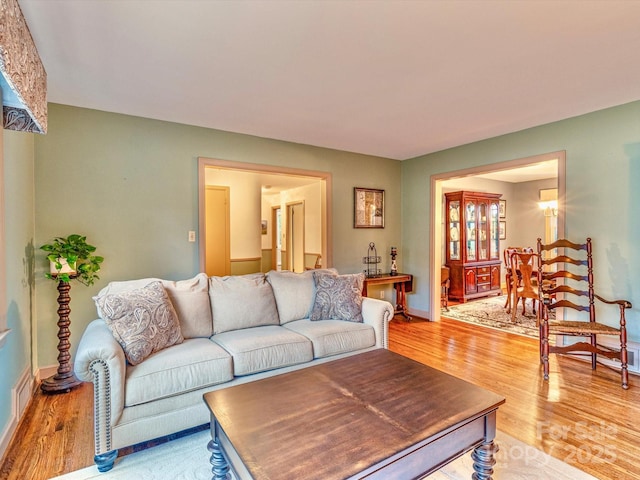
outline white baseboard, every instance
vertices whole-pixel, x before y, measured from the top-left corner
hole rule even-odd
[[[16,385],[12,390],[11,396],[12,400],[11,416],[7,426],[0,436],[0,458],[3,458],[11,440],[23,415],[32,398],[32,394],[34,387],[34,379],[30,374],[29,368],[26,368],[21,375]]]
[[[413,315],[426,319],[431,319],[429,312],[413,308],[408,308],[409,315]]]
[[[56,364],[57,365],[52,365],[44,367],[39,368],[36,374],[36,379],[38,383],[42,382],[42,380],[46,379],[56,374],[57,373],[58,365]]]

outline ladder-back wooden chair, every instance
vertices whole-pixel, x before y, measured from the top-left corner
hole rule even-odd
[[[594,293],[594,277],[592,263],[592,248],[591,239],[587,238],[585,243],[577,244],[565,239],[543,245],[539,237],[537,241],[539,291],[540,303],[539,313],[540,325],[540,349],[545,381],[549,379],[549,353],[571,353],[577,355],[591,356],[592,369],[596,369],[597,355],[620,361],[622,388],[628,389],[627,340],[625,310],[633,306],[626,300],[608,300]],[[615,320],[616,326],[599,322],[596,316],[595,299],[609,306],[618,306],[619,316]],[[566,345],[549,345],[549,338],[551,334],[588,338],[588,340]],[[614,335],[619,337],[620,349],[614,349],[598,344],[597,335]],[[566,314],[562,320],[549,320],[549,312],[561,310]],[[543,258],[549,254],[553,258]]]

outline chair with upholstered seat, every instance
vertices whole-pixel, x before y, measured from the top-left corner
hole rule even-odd
[[[596,369],[598,354],[620,362],[621,382],[624,389],[628,389],[627,340],[625,310],[633,307],[628,300],[608,300],[594,293],[594,281],[591,238],[587,238],[585,243],[579,244],[563,239],[550,244],[542,244],[541,239],[537,240],[538,269],[540,306],[540,323],[541,361],[545,380],[549,379],[549,353],[555,353],[591,356],[592,370]],[[617,318],[611,318],[608,323],[599,322],[596,316],[595,300],[610,306],[617,306],[619,311]],[[566,345],[549,345],[549,338],[551,334],[589,339]],[[598,343],[598,335],[614,335],[619,337],[620,348],[613,349]],[[564,314],[562,319],[550,320],[549,315],[551,311]],[[545,258],[548,254],[552,258]]]

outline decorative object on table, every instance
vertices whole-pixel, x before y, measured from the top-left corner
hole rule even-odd
[[[396,264],[397,251],[396,247],[391,247],[391,257],[392,261],[390,271],[390,275],[394,276],[398,274],[397,263]]]
[[[364,272],[367,278],[372,278],[381,275],[381,270],[378,266],[381,262],[381,257],[377,255],[377,250],[373,241],[369,245],[368,252],[367,256],[363,257],[363,264],[368,265]]]
[[[354,187],[354,228],[384,228],[384,190],[371,189]]]
[[[81,383],[74,374],[71,362],[69,337],[70,333],[69,305],[70,301],[70,280],[76,280],[85,285],[91,285],[99,278],[97,274],[104,257],[94,255],[96,247],[86,242],[86,237],[77,234],[73,234],[66,237],[56,237],[52,243],[43,245],[39,248],[48,253],[47,258],[50,263],[50,272],[45,274],[46,278],[59,282],[57,287],[59,294],[57,301],[59,306],[57,312],[59,317],[58,324],[58,368],[56,374],[44,380],[41,385],[42,392],[49,393],[67,392]]]
[[[498,212],[499,210],[499,218],[501,219],[505,219],[506,217],[506,201],[505,199],[501,199],[502,200],[499,200],[498,208],[499,206]]]

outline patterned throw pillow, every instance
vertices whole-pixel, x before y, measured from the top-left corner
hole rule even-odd
[[[142,288],[115,294],[106,295],[95,298],[98,309],[102,312],[104,320],[114,336],[123,348],[128,362],[132,365],[137,365],[150,355],[167,347],[184,342],[176,313],[163,286],[160,281],[153,281]]]
[[[315,272],[314,277],[316,284],[316,293],[315,300],[310,319],[312,321],[328,319],[333,319],[357,322],[363,322],[362,311],[362,289],[364,281],[364,274],[337,275]]]

